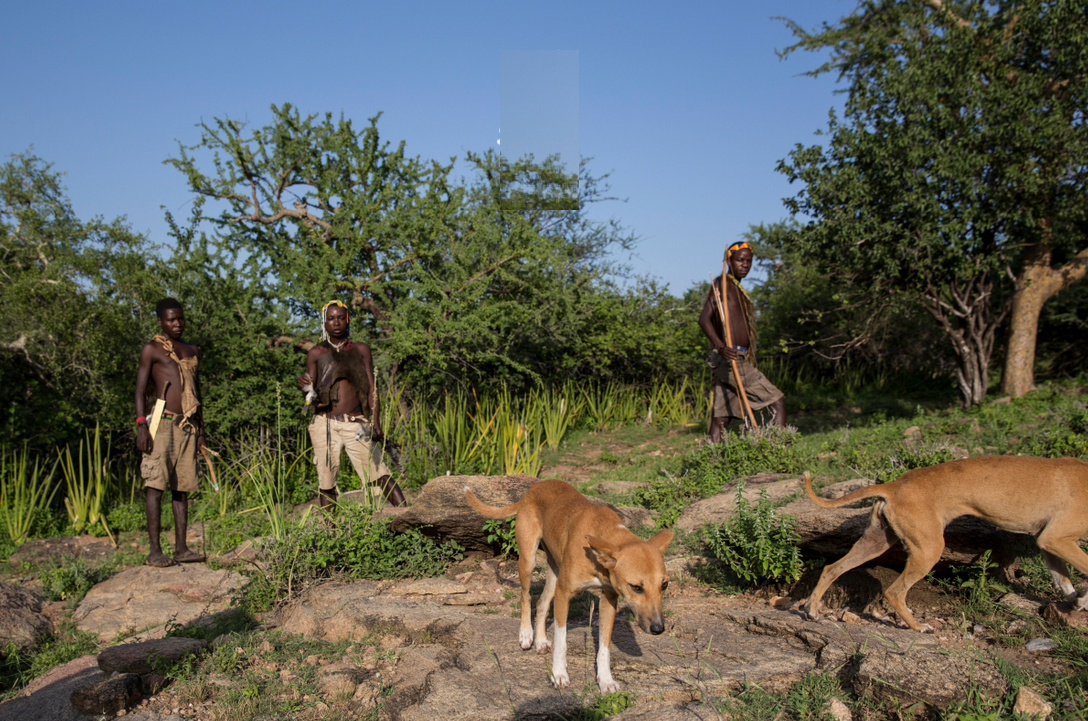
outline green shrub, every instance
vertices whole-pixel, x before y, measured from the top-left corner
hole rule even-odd
[[[1016,449],[1018,454],[1054,458],[1070,457],[1084,459],[1088,458],[1088,410],[1079,404],[1077,406],[1063,408],[1058,411],[1058,422],[1025,439]]]
[[[737,508],[727,523],[709,525],[704,531],[704,538],[709,549],[737,577],[752,583],[764,580],[793,582],[801,576],[802,562],[797,543],[801,540],[794,529],[794,520],[792,516],[778,514],[763,489],[754,509],[743,494],[744,484],[738,481],[736,488]]]
[[[42,572],[40,578],[42,585],[42,594],[49,601],[67,601],[73,605],[79,602],[93,586],[107,579],[118,571],[114,562],[91,564],[80,557],[72,560],[60,562]]]
[[[383,579],[438,576],[445,572],[449,565],[462,557],[463,548],[452,542],[440,543],[416,529],[396,534],[389,527],[390,519],[373,520],[365,508],[353,505],[340,506],[332,523],[327,525],[318,517],[306,517],[280,538],[267,538],[260,548],[260,554],[267,564],[264,569],[247,573],[251,579],[241,592],[240,602],[253,611],[267,609],[295,598],[316,581],[341,575],[357,579]]]
[[[741,435],[727,433],[721,443],[702,446],[683,458],[676,473],[663,468],[661,477],[652,479],[647,487],[639,490],[635,498],[640,505],[659,512],[658,524],[666,527],[673,524],[683,509],[693,501],[717,493],[727,484],[738,478],[762,472],[796,473],[802,471],[808,459],[796,448],[797,430],[792,428],[784,429],[772,426]]]
[[[483,524],[483,529],[487,534],[487,543],[500,545],[500,554],[507,557],[515,557],[518,552],[516,537],[516,518],[508,519],[489,519]]]

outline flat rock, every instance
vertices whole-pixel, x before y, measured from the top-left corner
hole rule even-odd
[[[191,654],[199,654],[209,645],[202,639],[172,637],[114,646],[102,651],[98,656],[98,666],[105,674],[118,673],[148,674],[152,672],[152,659],[159,658],[167,662],[179,661]]]
[[[70,702],[71,693],[79,686],[100,675],[95,655],[86,655],[52,669],[34,680],[14,697],[0,703],[0,721],[86,721],[93,718],[74,709]]]
[[[676,522],[675,528],[690,532],[703,525],[724,523],[731,518],[736,508],[736,491],[731,487],[718,494],[694,502],[683,511]],[[762,492],[766,491],[768,498],[773,501],[779,501],[803,490],[802,481],[796,477],[783,480],[781,474],[766,473],[745,479],[744,497],[753,505],[757,502]]]
[[[875,694],[886,693],[889,679],[926,703],[941,703],[975,682],[984,691],[999,687],[1000,675],[987,661],[942,649],[935,638],[906,630],[803,620],[799,614],[774,609],[738,610],[728,608],[726,599],[710,613],[704,600],[669,599],[666,633],[656,637],[642,632],[621,611],[613,634],[612,674],[640,702],[622,714],[625,719],[691,719],[715,716],[697,703],[700,690],[722,696],[754,683],[772,693],[781,692],[806,673],[819,669],[838,673],[853,668],[850,662],[865,654],[863,682]],[[394,690],[383,702],[382,717],[402,720],[545,718],[576,715],[587,691],[595,694],[594,667],[596,629],[587,628],[584,619],[572,618],[568,630],[568,664],[573,688],[558,692],[549,685],[550,656],[520,649],[517,619],[504,615],[485,615],[419,598],[389,598],[375,595],[375,583],[316,586],[284,613],[280,631],[333,641],[362,639],[377,632],[386,635],[402,654],[388,682]],[[924,682],[907,679],[916,666]]]
[[[489,505],[504,506],[521,499],[532,484],[541,480],[527,475],[504,476],[441,476],[431,480],[425,485],[412,506],[392,520],[391,527],[395,532],[403,532],[412,528],[420,528],[424,533],[457,542],[469,551],[482,551],[490,553],[494,550],[482,528],[486,520],[468,505],[464,493],[464,487],[469,486],[478,498]]]
[[[66,537],[53,537],[27,540],[10,556],[9,563],[20,568],[24,563],[36,566],[62,558],[82,559],[88,561],[99,561],[113,558],[114,547],[108,538],[100,538],[89,536],[68,536]]]
[[[468,590],[466,586],[460,583],[448,581],[441,578],[433,578],[416,580],[395,588],[392,593],[405,596],[445,595],[458,594],[466,594]]]
[[[94,633],[103,641],[115,639],[119,632],[144,638],[164,636],[166,622],[173,622],[184,625],[202,616],[226,609],[229,605],[231,593],[246,580],[238,572],[226,570],[213,570],[204,564],[184,564],[161,569],[144,566],[130,568],[93,587],[74,612],[73,619],[79,629]]]
[[[54,625],[44,612],[45,604],[44,598],[34,590],[16,584],[0,582],[0,652],[13,642],[19,653],[25,654],[36,649],[43,639],[54,632]]]

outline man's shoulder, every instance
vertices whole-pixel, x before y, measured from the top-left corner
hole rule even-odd
[[[316,358],[320,356],[325,355],[332,351],[323,342],[312,345],[307,352],[307,358]]]

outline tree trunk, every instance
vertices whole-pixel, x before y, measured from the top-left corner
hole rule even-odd
[[[984,400],[988,384],[988,370],[997,328],[1005,314],[1004,310],[994,317],[992,305],[992,283],[985,272],[964,281],[953,281],[944,294],[931,289],[924,299],[924,305],[947,335],[952,343],[957,362],[956,374],[962,408],[966,409]]]
[[[1002,382],[1002,392],[1015,397],[1019,397],[1034,389],[1034,370],[1036,343],[1039,318],[1044,304],[1057,293],[1083,277],[1088,271],[1088,249],[1083,250],[1058,270],[1050,267],[1051,251],[1049,242],[1041,242],[1030,246],[1013,298],[1010,325],[1010,337]]]

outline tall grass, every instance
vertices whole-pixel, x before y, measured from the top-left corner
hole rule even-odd
[[[25,443],[23,449],[9,452],[6,448],[0,449],[0,516],[3,520],[7,534],[13,545],[17,547],[26,541],[37,517],[42,513],[48,511],[59,486],[52,486],[58,458],[46,474],[41,458],[35,458],[31,464],[29,451]]]
[[[89,431],[85,438],[79,442],[77,454],[74,458],[69,445],[59,453],[59,464],[66,481],[67,493],[64,502],[72,529],[78,534],[85,530],[91,532],[100,526],[116,545],[115,540],[106,522],[106,516],[103,510],[110,488],[119,484],[108,466],[110,451],[110,441],[102,438],[100,427],[97,423],[92,437]]]

